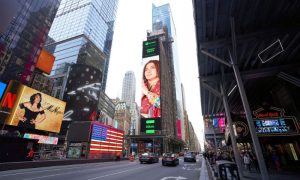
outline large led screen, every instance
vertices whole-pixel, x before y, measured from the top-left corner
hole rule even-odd
[[[142,118],[141,121],[141,132],[148,134],[154,134],[158,131],[161,130],[161,118]]]
[[[66,86],[66,93],[64,96],[64,100],[68,102],[66,109],[66,113],[68,113],[70,120],[75,121],[82,121],[91,120],[91,121],[95,120],[95,115],[98,111],[98,105],[101,86],[101,82],[102,74],[99,70],[93,67],[88,65],[78,64],[73,64],[71,68],[68,80]]]
[[[40,54],[37,62],[36,67],[42,71],[48,74],[50,74],[55,60],[55,58],[52,54],[48,52],[44,49],[43,48]]]
[[[141,104],[141,108],[140,112],[142,118],[154,118],[161,117],[161,103],[160,99],[161,95],[160,80],[160,65],[159,56],[153,56],[151,57],[145,58],[143,59],[142,74],[142,81],[141,88],[142,86]]]
[[[34,89],[30,88],[15,81],[11,81],[1,103],[1,112],[7,115],[6,117],[5,124],[9,125],[16,126],[28,129],[34,129],[47,131],[54,132],[58,133],[60,130],[65,108],[66,104],[65,102],[58,99],[52,97]]]
[[[92,124],[90,144],[90,158],[97,158],[102,157],[106,154],[120,154],[123,150],[124,132],[120,130],[114,128],[110,126],[107,126],[103,124],[94,122],[96,123]]]
[[[8,85],[2,82],[0,82],[0,100],[1,100],[5,90],[7,86]]]

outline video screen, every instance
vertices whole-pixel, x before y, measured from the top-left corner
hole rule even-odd
[[[55,98],[36,90],[26,86],[16,81],[11,81],[9,87],[6,94],[4,95],[4,99],[1,106],[1,109],[5,109],[10,112],[5,121],[5,124],[16,126],[23,128],[30,129],[34,129],[53,132],[57,133],[60,132],[61,125],[65,110],[66,102],[60,100]]]
[[[0,100],[1,100],[5,90],[7,86],[7,84],[2,82],[0,82]]]
[[[260,121],[262,122],[262,124],[263,127],[272,126],[279,126],[279,124],[278,120],[264,120]]]
[[[142,81],[141,85],[142,89],[141,88],[142,93],[141,98],[141,108],[140,112],[142,118],[154,118],[161,117],[161,99],[160,74],[160,63],[159,56],[151,56],[153,57],[144,58],[142,64],[143,64],[142,69]]]

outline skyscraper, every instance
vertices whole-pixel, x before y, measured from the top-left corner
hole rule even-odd
[[[34,72],[36,63],[47,36],[56,12],[59,6],[60,0],[40,0],[42,1],[26,0],[19,1],[17,0],[0,0],[0,15],[1,19],[0,28],[0,80],[5,81],[12,80],[17,80],[27,85],[31,81],[33,72]]]
[[[110,54],[113,32],[115,17],[117,9],[118,0],[62,0],[50,31],[49,36],[55,41],[48,44],[48,49],[55,46],[54,54],[56,58],[51,74],[57,79],[54,95],[61,98],[65,90],[66,78],[70,64],[85,64],[93,67],[100,71],[102,76],[101,81],[101,89],[105,90]]]
[[[135,101],[136,89],[136,80],[135,75],[133,71],[127,71],[125,74],[123,81],[122,92],[122,101],[126,102],[126,105],[129,106],[131,118],[130,129],[130,134],[138,134],[139,120],[139,112],[138,107]]]
[[[135,102],[136,85],[136,81],[135,76],[133,71],[127,71],[123,79],[122,94],[122,101],[125,101],[128,106],[129,106],[134,102]]]
[[[172,86],[175,93],[169,94],[173,96],[174,96],[176,103],[176,113],[177,137],[180,139],[185,140],[185,135],[183,105],[181,85],[181,84],[178,61],[177,48],[176,30],[173,19],[172,14],[172,12],[169,4],[163,4],[165,5],[157,6],[153,5],[152,8],[152,31],[154,32],[158,32],[164,30],[167,32],[168,40],[170,47],[167,51],[167,56],[169,56],[171,60],[169,65],[171,66],[170,69],[171,75],[173,80],[172,81],[173,85]]]
[[[95,120],[101,113],[99,105],[101,91],[105,91],[106,81],[106,76],[108,69],[113,32],[114,22],[117,9],[118,0],[62,0],[50,31],[48,44],[46,45],[48,50],[54,50],[53,54],[56,58],[52,69],[51,76],[55,80],[52,95],[69,102],[66,108],[66,112],[70,121],[80,121]]]

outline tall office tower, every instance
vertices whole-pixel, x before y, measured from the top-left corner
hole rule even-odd
[[[29,84],[32,78],[38,58],[46,40],[49,30],[58,8],[60,0],[41,0],[37,1],[31,0],[0,0],[0,15],[1,19],[0,28],[0,80],[2,81],[17,80],[25,84]]]
[[[135,102],[136,85],[136,81],[134,72],[132,71],[127,71],[123,79],[122,94],[122,101],[125,101],[128,106],[129,106],[134,102]]]
[[[56,58],[51,74],[56,81],[54,88],[53,95],[62,99],[64,95],[71,64],[83,64],[88,65],[96,69],[96,71],[100,71],[101,77],[100,81],[102,90],[105,90],[112,40],[115,17],[117,9],[118,0],[62,0],[58,10],[51,29],[49,35],[53,40],[53,42],[46,45],[48,49],[54,49],[54,55]]]
[[[184,116],[183,105],[181,85],[180,75],[178,61],[177,49],[176,30],[173,19],[171,9],[169,3],[164,5],[158,6],[152,5],[152,29],[153,33],[162,31],[163,30],[167,31],[167,41],[169,42],[169,46],[167,50],[167,56],[171,59],[170,64],[170,70],[172,78],[172,87],[173,92],[169,95],[172,95],[176,102],[176,120],[177,138],[185,141],[185,129]]]
[[[115,17],[117,9],[118,0],[62,0],[48,36],[52,39],[47,46],[48,49],[54,49],[53,53],[56,58],[52,69],[51,76],[55,80],[52,95],[61,99],[67,101],[66,112],[68,121],[80,121],[97,120],[101,113],[99,101],[105,97],[98,98],[105,89],[106,79],[111,47]]]
[[[123,79],[122,94],[122,101],[126,102],[127,106],[129,106],[130,110],[131,117],[131,121],[130,126],[131,124],[130,130],[130,134],[137,134],[137,130],[139,119],[139,113],[137,105],[135,102],[136,88],[136,80],[135,75],[133,71],[127,71]]]

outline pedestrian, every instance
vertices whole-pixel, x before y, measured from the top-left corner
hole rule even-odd
[[[257,158],[256,156],[253,156],[253,162],[254,168],[255,168],[257,172],[261,172],[260,171]]]
[[[272,153],[272,161],[274,165],[277,172],[279,172],[281,170],[280,165],[279,158],[274,150]]]
[[[26,157],[26,158],[28,161],[32,161],[34,156],[34,152],[33,148],[30,148]]]
[[[249,172],[251,172],[251,168],[250,163],[251,165],[251,160],[249,154],[247,153],[245,153],[243,157],[244,165],[245,163],[245,168],[249,170]]]

